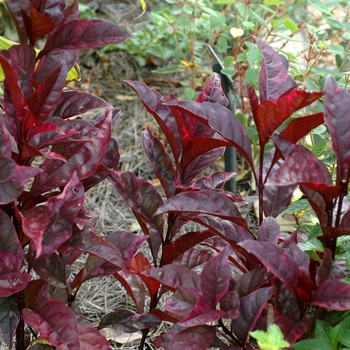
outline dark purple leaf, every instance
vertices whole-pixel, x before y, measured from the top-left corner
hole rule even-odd
[[[36,263],[35,263],[33,267],[35,272],[44,280],[50,284],[58,288],[66,288],[66,282],[67,278],[66,269],[66,265],[64,259],[56,253],[52,253],[49,257],[42,259]]]
[[[308,320],[304,319],[298,322],[296,322],[292,319],[286,315],[281,315],[274,319],[274,324],[278,325],[284,335],[286,342],[287,340],[290,344],[294,344],[297,340],[299,340],[303,334],[307,331],[308,327]]]
[[[155,268],[144,271],[142,274],[146,276],[151,277],[155,279],[172,291],[174,291],[180,286],[185,287],[189,289],[195,289],[199,288],[200,284],[200,276],[195,272],[187,268],[188,267],[173,264],[169,264],[159,268]]]
[[[0,118],[0,157],[7,158],[11,158],[12,152],[12,150],[10,136],[2,120]]]
[[[209,176],[203,177],[198,178],[191,186],[191,187],[201,189],[223,189],[225,183],[235,177],[238,174],[227,172],[218,171],[216,172],[215,172]]]
[[[39,58],[52,50],[61,49],[69,50],[86,49],[104,46],[110,44],[118,44],[132,37],[129,32],[123,32],[115,25],[109,22],[100,20],[91,20],[86,19],[82,20],[74,20],[66,23],[55,31],[48,39],[43,49],[39,55]]]
[[[276,298],[276,309],[278,313],[290,316],[294,321],[300,320],[301,313],[300,304],[298,298],[293,289],[284,284],[278,279],[274,282],[277,289]]]
[[[167,312],[176,317],[182,319],[186,318],[191,312],[197,301],[199,297],[198,293],[190,289],[182,287],[178,287],[174,293],[166,300],[164,307]]]
[[[56,25],[62,18],[62,14],[65,9],[66,4],[64,0],[52,0],[43,2],[40,0],[32,0],[32,2],[36,10],[47,17],[53,21],[54,21]]]
[[[30,109],[34,116],[37,121],[41,120],[47,117],[52,111],[56,106],[60,98],[63,89],[66,83],[66,79],[68,71],[64,62],[58,68],[51,72],[35,91],[31,94],[27,100]]]
[[[15,23],[17,31],[19,36],[20,42],[26,42],[28,38],[23,21],[22,16],[23,11],[25,14],[29,15],[30,9],[30,4],[31,3],[26,0],[20,0],[16,1],[9,1],[6,3],[13,16],[13,19]]]
[[[310,304],[320,306],[320,307],[327,308],[338,311],[346,311],[350,309],[350,285],[346,283],[339,280],[330,279],[322,282],[314,292],[312,292]]]
[[[245,344],[248,338],[250,331],[254,330],[255,325],[267,301],[271,298],[275,291],[275,286],[270,286],[272,287],[261,288],[245,296],[240,298],[240,316],[232,322],[232,326],[235,334],[240,341]]]
[[[214,73],[213,77],[212,77],[207,85],[197,98],[196,101],[200,103],[205,102],[217,103],[226,107],[228,106],[228,101],[222,88],[220,75],[216,73]]]
[[[259,77],[259,82],[260,104],[267,100],[274,101],[282,96],[291,92],[297,88],[297,84],[292,77],[288,76],[288,66],[289,68],[288,60],[284,55],[279,54],[269,45],[261,39],[254,37],[254,39],[263,55],[263,59]]]
[[[275,218],[271,217],[266,217],[259,228],[258,233],[258,241],[262,241],[269,242],[276,244],[278,243],[279,236],[281,231],[280,226],[278,222]]]
[[[13,345],[13,341],[14,337],[20,317],[18,309],[18,302],[16,296],[12,296],[4,298],[0,298],[0,332],[4,341],[8,346],[10,350]]]
[[[324,123],[323,111],[315,114],[306,116],[307,117],[298,118],[290,122],[288,126],[279,134],[289,140],[292,143],[296,143],[308,134],[315,128]]]
[[[81,350],[78,334],[78,327],[75,314],[72,310],[61,301],[57,300],[42,299],[30,309],[23,309],[23,318],[27,325],[38,332],[54,346],[62,350]]]
[[[350,96],[347,89],[338,87],[337,83],[334,77],[330,76],[327,79],[325,87],[326,94],[324,100],[324,118],[330,132],[334,152],[337,158],[337,172],[338,176],[337,181],[337,185],[340,185],[341,181],[348,181],[349,177],[348,170],[350,163],[350,136],[349,119],[348,117],[350,105]]]
[[[195,269],[194,268],[203,264],[210,260],[212,258],[212,254],[211,253],[207,251],[202,249],[190,248],[171,262],[175,264],[186,266],[191,269]]]
[[[275,276],[281,280],[288,285],[294,287],[297,283],[297,279],[299,271],[298,267],[295,261],[280,248],[276,245],[270,242],[261,242],[250,240],[243,242],[239,243],[239,245],[258,258],[263,265]]]
[[[181,349],[192,350],[204,350],[209,348],[213,340],[215,339],[216,333],[215,327],[207,326],[201,326],[188,328],[177,333],[172,339],[169,345],[169,350],[177,350]]]
[[[81,350],[97,350],[95,349],[104,350],[110,350],[111,348],[106,338],[89,322],[83,318],[79,316],[78,323],[78,334]]]
[[[233,221],[244,228],[248,229],[246,222],[241,215],[238,209],[230,198],[225,195],[224,193],[213,190],[200,190],[202,191],[188,192],[183,192],[170,199],[156,211],[156,214],[162,214],[168,212],[186,212],[193,213],[210,214],[224,219]]]
[[[111,107],[111,105],[102,99],[87,93],[79,91],[63,91],[58,102],[55,107],[51,115],[54,116],[58,116],[63,119],[71,117],[77,115],[82,114],[92,109],[99,108],[104,108]]]
[[[156,316],[149,314],[138,314],[126,309],[117,309],[117,310],[106,315],[101,319],[100,323],[99,328],[103,328],[107,326],[119,330],[132,333],[137,331],[141,329],[147,329],[155,327],[160,325],[161,321]]]
[[[235,291],[228,291],[220,302],[220,309],[226,312],[225,313],[223,317],[223,318],[230,319],[232,320],[237,318],[239,316],[240,312],[240,302],[238,293]]]
[[[224,138],[227,142],[227,145],[236,147],[245,158],[253,169],[252,153],[249,138],[244,129],[233,113],[222,105],[206,102],[200,103],[193,101],[170,101],[166,104],[171,107],[174,112],[184,112],[189,116],[194,118],[203,123],[211,128]]]
[[[189,232],[183,235],[176,240],[168,243],[163,246],[162,253],[162,260],[163,264],[168,264],[172,262],[176,257],[184,253],[197,244],[210,237],[214,235],[209,231],[204,231],[202,232]]]
[[[201,274],[201,281],[200,286],[202,291],[202,295],[207,298],[208,302],[214,310],[219,301],[220,301],[227,292],[229,287],[229,282],[231,271],[228,258],[229,250],[227,245],[222,251],[208,262],[204,267]]]
[[[55,23],[43,14],[39,13],[37,9],[33,6],[33,2],[30,2],[30,15],[29,19],[25,14],[23,17],[26,30],[30,40],[31,44],[33,44],[39,39],[45,35],[51,32],[55,27]]]
[[[65,158],[66,162],[59,160],[55,160],[47,159],[41,167],[43,173],[36,178],[31,193],[33,195],[39,192],[45,192],[54,188],[64,186],[70,179],[73,173],[76,171],[80,180],[87,178],[95,173],[98,166],[102,161],[105,155],[111,136],[112,114],[112,110],[107,110],[104,118],[98,125],[94,126],[90,123],[78,119],[69,121],[72,125],[79,133],[70,138],[72,142],[69,147],[65,141],[58,142],[52,147],[51,151],[59,154]]]
[[[245,296],[261,287],[265,284],[271,279],[272,275],[266,268],[262,267],[258,267],[246,273],[241,275],[234,288],[234,289],[239,295],[241,297]]]
[[[150,88],[145,84],[140,82],[126,81],[129,86],[134,89],[145,106],[148,112],[152,114],[161,128],[172,150],[176,163],[178,162],[181,152],[182,148],[182,144],[180,135],[176,119],[170,107],[165,105],[166,102],[171,101],[176,101],[175,97],[171,95],[169,96],[162,96],[156,91]]]
[[[45,204],[37,206],[22,212],[22,226],[24,234],[31,239],[31,247],[36,249],[35,255],[37,259],[41,254],[51,254],[63,243],[69,239],[72,233],[72,227],[76,218],[80,211],[84,202],[84,190],[75,172],[71,179],[64,188],[61,194],[53,197],[49,198]]]
[[[168,198],[175,195],[176,189],[174,185],[176,178],[176,171],[172,160],[170,156],[166,151],[160,140],[152,134],[150,130],[146,128],[146,130],[142,132],[142,145],[145,152],[156,175],[160,181],[165,191]]]
[[[37,168],[30,167],[17,165],[12,159],[0,157],[0,204],[6,204],[10,203],[14,201],[20,196],[23,191],[24,186],[27,181],[41,172],[41,170]]]

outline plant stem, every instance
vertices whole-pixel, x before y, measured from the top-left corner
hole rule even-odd
[[[18,306],[20,318],[19,321],[16,331],[16,350],[25,350],[24,327],[24,322],[22,314],[22,310],[24,309],[25,305],[25,291],[23,290],[18,293]]]

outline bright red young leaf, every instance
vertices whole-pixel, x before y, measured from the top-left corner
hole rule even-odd
[[[350,99],[350,95],[347,90],[338,86],[335,78],[330,75],[327,79],[325,87],[326,94],[324,100],[324,120],[329,129],[331,135],[333,148],[335,154],[337,158],[337,185],[340,185],[345,180],[347,184],[349,180],[350,152],[350,136],[349,119]]]
[[[245,296],[240,298],[240,313],[239,317],[235,319],[232,325],[234,333],[241,342],[245,344],[248,338],[250,331],[254,330],[255,325],[263,310],[267,302],[272,296],[276,290],[274,286],[270,286],[272,287],[261,288]]]
[[[57,300],[53,300],[42,298],[30,309],[23,309],[23,318],[27,325],[38,332],[54,346],[62,350],[81,350],[78,334],[78,328],[76,316],[72,310],[61,301]]]
[[[217,103],[226,107],[228,106],[228,101],[222,88],[221,83],[221,79],[219,75],[220,74],[215,73],[214,74],[205,88],[199,95],[196,100],[196,102],[203,103],[201,102],[206,102]]]
[[[8,346],[10,350],[13,345],[14,335],[19,321],[19,317],[17,297],[14,295],[9,297],[4,298],[0,298],[0,332],[4,341]]]
[[[325,281],[321,282],[317,289],[311,294],[310,304],[319,306],[325,308],[327,308],[338,311],[348,311],[350,308],[350,285],[337,279],[330,279]]]

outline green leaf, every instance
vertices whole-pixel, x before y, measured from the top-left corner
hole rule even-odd
[[[250,66],[250,67],[259,66],[262,58],[261,51],[257,48],[253,48],[248,51],[246,55],[247,57],[248,62]]]
[[[316,251],[323,252],[324,250],[324,248],[322,244],[318,239],[314,238],[297,244],[300,249],[304,251]]]
[[[308,339],[310,340],[305,340],[292,345],[293,350],[333,350],[331,344],[329,343],[324,342],[324,340],[314,339]]]
[[[340,55],[344,53],[344,47],[341,45],[332,45],[327,48],[328,53],[329,52],[334,53],[338,55]]]
[[[322,124],[323,125],[320,125],[314,129],[313,129],[312,133],[313,132],[314,134],[321,135],[325,132],[326,132],[327,130],[326,126]]]
[[[234,60],[233,56],[227,56],[224,61],[223,64],[225,67],[230,66],[234,64]]]
[[[284,338],[283,334],[278,326],[274,324],[273,324],[268,327],[268,328],[267,332],[261,331],[262,330],[257,330],[249,333],[251,336],[256,339],[260,349],[263,350],[279,350],[291,346],[288,342],[284,340]]]
[[[259,71],[256,69],[252,68],[248,68],[245,73],[245,79],[249,84],[253,86],[257,86],[259,74]]]
[[[214,3],[217,4],[232,4],[236,3],[236,0],[218,0]]]
[[[226,17],[224,14],[220,13],[219,13],[215,16],[210,16],[209,20],[210,22],[210,29],[212,30],[219,29],[226,25]]]
[[[185,95],[188,100],[195,100],[196,96],[196,94],[195,90],[189,87],[186,87],[185,90]]]
[[[264,5],[268,6],[279,5],[283,5],[284,3],[284,1],[282,0],[264,0]]]
[[[289,214],[297,213],[299,212],[306,211],[311,209],[311,205],[309,203],[307,199],[303,198],[295,202],[282,212],[282,215]]]
[[[283,20],[284,25],[290,30],[293,34],[299,30],[297,29],[299,29],[297,24],[292,20],[290,18],[284,17]]]
[[[250,10],[249,8],[250,12],[257,20],[262,26],[266,26],[267,24],[265,20],[258,14],[250,8]]]
[[[179,69],[178,65],[168,65],[155,70],[152,70],[152,73],[163,74],[170,74],[175,73],[179,71]]]
[[[228,67],[230,68],[225,68],[221,70],[221,73],[227,75],[227,76],[231,76],[235,74],[236,73],[236,69],[232,67]]]
[[[317,158],[321,157],[324,153],[327,147],[327,141],[325,140],[323,140],[319,142],[312,148],[312,151]]]
[[[320,0],[308,0],[309,4],[314,7],[318,10],[325,14],[332,16],[333,15],[332,13],[326,5]]]
[[[254,28],[255,26],[256,25],[252,22],[248,21],[243,21],[242,23],[244,27],[249,28]]]
[[[325,17],[325,20],[329,26],[333,29],[343,29],[344,27],[342,23],[336,19],[331,17]]]
[[[220,38],[217,45],[218,45],[218,51],[222,53],[226,53],[228,48],[228,44],[227,40],[223,37],[220,37]]]

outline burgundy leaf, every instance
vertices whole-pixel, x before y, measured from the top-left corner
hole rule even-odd
[[[205,263],[211,259],[212,258],[212,254],[211,253],[207,251],[202,249],[190,248],[182,254],[172,261],[175,264],[187,266],[189,269],[193,269]]]
[[[18,302],[16,296],[12,296],[4,298],[0,298],[0,332],[5,343],[7,344],[9,349],[12,349],[14,337],[20,317],[18,309]]]
[[[208,262],[204,267],[201,274],[201,281],[200,286],[202,291],[202,295],[207,298],[208,304],[214,309],[219,301],[221,300],[228,290],[229,286],[229,282],[231,271],[228,258],[229,250],[227,245],[222,251]]]
[[[189,289],[197,289],[200,285],[200,278],[198,274],[184,266],[177,265],[173,264],[169,264],[159,268],[154,268],[143,272],[144,275],[155,279],[168,288],[172,291],[174,291],[180,286],[185,287]]]
[[[273,100],[266,100],[259,105],[254,115],[254,119],[259,132],[259,138],[262,145],[265,145],[274,131],[296,111],[309,105],[313,102],[323,96],[323,92],[308,92],[304,90],[294,90],[294,91],[279,98],[277,101]]]
[[[329,172],[327,177],[323,168],[317,160],[307,156],[303,153],[299,152],[296,152],[286,158],[282,166],[278,169],[276,171],[271,178],[270,177],[266,183],[266,186],[270,185],[282,185],[282,186],[298,184],[318,183],[327,185],[331,185],[332,181]]]
[[[0,204],[5,204],[10,203],[14,201],[20,196],[23,191],[24,186],[27,181],[41,172],[41,170],[37,168],[30,167],[17,165],[16,162],[11,159],[0,157]]]
[[[322,282],[314,292],[312,292],[310,304],[319,306],[325,308],[327,308],[338,311],[346,311],[350,309],[350,285],[346,283],[339,280],[330,279]]]
[[[160,325],[161,321],[156,316],[149,314],[138,314],[126,309],[117,309],[117,310],[106,315],[101,319],[99,329],[107,326],[110,327],[127,332],[133,333],[141,329],[147,329],[155,327]]]
[[[242,275],[237,282],[234,289],[239,295],[241,297],[245,296],[253,291],[257,290],[269,281],[272,276],[270,272],[264,267],[258,267]]]
[[[340,185],[340,181],[348,181],[349,177],[348,170],[350,163],[350,140],[349,117],[348,119],[350,104],[350,96],[347,89],[338,87],[337,83],[334,77],[330,76],[327,79],[325,87],[326,94],[324,100],[324,116],[325,122],[329,129],[331,135],[333,148],[335,154],[337,158],[337,172],[338,176],[337,181],[337,185]]]
[[[195,118],[211,128],[223,137],[228,143],[227,145],[236,147],[245,158],[253,169],[252,153],[249,138],[244,129],[233,113],[222,105],[206,102],[200,103],[193,101],[170,101],[165,104],[171,107],[173,111],[185,112],[189,116]]]
[[[109,22],[100,20],[91,20],[85,19],[83,20],[73,20],[64,24],[64,25],[56,30],[53,34],[49,36],[43,49],[38,56],[40,58],[47,53],[53,50],[58,49],[72,50],[93,48],[103,46],[110,44],[118,44],[132,37],[129,32],[123,32],[115,25]]]
[[[111,348],[108,341],[106,339],[94,326],[85,320],[81,322],[81,316],[78,320],[78,334],[81,350],[97,350],[95,349],[104,350],[110,350]]]
[[[64,0],[52,0],[44,2],[37,0],[32,1],[32,2],[36,10],[45,16],[53,21],[54,21],[56,25],[62,18],[62,14],[65,9],[66,4]]]
[[[186,318],[191,312],[197,301],[199,294],[193,290],[182,287],[178,287],[174,293],[166,300],[164,307],[167,312],[176,317],[182,319]]]
[[[23,231],[27,237],[31,238],[31,242],[36,251],[36,259],[42,254],[50,254],[56,250],[60,245],[70,238],[72,231],[72,227],[76,218],[79,213],[84,202],[84,190],[75,172],[71,179],[64,188],[61,194],[57,196],[49,198],[45,204],[37,206],[22,212],[23,217],[22,222]]]
[[[57,300],[42,299],[30,309],[23,309],[23,318],[27,325],[38,332],[54,346],[62,350],[81,350],[78,334],[78,327],[75,314],[72,310],[61,301]]]
[[[166,138],[169,143],[176,162],[177,163],[179,159],[181,152],[182,148],[182,144],[180,135],[176,119],[170,107],[164,104],[169,101],[173,101],[177,99],[173,95],[167,96],[162,96],[156,91],[150,88],[145,84],[140,82],[126,81],[129,86],[134,89],[145,106],[148,112],[152,114],[161,128]]]
[[[237,318],[239,316],[240,312],[240,302],[238,293],[235,291],[228,291],[220,302],[220,309],[226,312],[225,313],[223,317],[223,318],[230,319],[232,320]]]
[[[197,98],[196,101],[200,103],[205,102],[217,103],[226,107],[228,106],[228,101],[222,88],[220,75],[216,73],[214,73],[212,78],[211,78],[209,82],[204,89]]]
[[[22,13],[29,14],[30,10],[30,4],[31,3],[26,0],[20,0],[16,1],[9,1],[6,3],[13,17],[20,40],[20,42],[26,42],[28,38],[23,21],[22,17]]]
[[[30,20],[24,20],[26,28],[31,44],[33,44],[39,39],[50,32],[55,28],[55,23],[44,15],[38,12],[36,8],[34,8],[31,1],[30,6]]]
[[[288,124],[288,126],[279,134],[288,139],[292,143],[296,143],[308,134],[315,128],[324,123],[324,119],[323,112],[322,112],[307,116],[306,117],[300,118],[295,119]]]
[[[288,66],[289,68],[288,59],[284,56],[279,54],[269,45],[261,39],[254,37],[254,39],[263,55],[263,59],[259,77],[259,84],[260,102],[262,103],[267,100],[274,101],[297,88],[297,83],[288,74]]]
[[[193,327],[185,329],[176,334],[172,339],[169,345],[169,350],[177,350],[181,349],[192,350],[204,350],[209,348],[213,340],[215,339],[216,333],[215,327],[208,326],[204,326]]]
[[[241,342],[245,344],[248,338],[250,331],[254,330],[255,325],[267,301],[271,298],[275,291],[275,286],[270,286],[272,287],[261,288],[245,296],[240,298],[240,315],[232,324],[233,329],[234,333]]]
[[[102,99],[93,95],[84,92],[78,91],[63,91],[60,97],[59,101],[55,106],[54,111],[50,114],[53,116],[58,116],[63,119],[71,117],[77,115],[82,114],[92,109],[99,108],[104,108],[111,107],[111,105]]]
[[[227,172],[218,171],[216,172],[215,172],[209,176],[201,177],[196,180],[191,186],[192,188],[205,189],[223,189],[225,183],[235,177],[238,174]],[[181,188],[181,184],[180,186],[176,186],[180,188]]]
[[[224,219],[233,221],[244,228],[248,229],[246,222],[241,215],[238,209],[230,198],[225,195],[224,193],[213,190],[200,190],[202,191],[180,193],[174,197],[169,199],[166,203],[157,210],[156,215],[168,212],[185,212],[193,213],[210,214]]]
[[[58,142],[53,145],[51,151],[59,154],[65,158],[66,162],[59,160],[55,160],[47,159],[41,167],[45,171],[35,180],[31,193],[33,195],[39,192],[45,192],[54,188],[64,186],[70,179],[73,173],[76,171],[80,180],[84,179],[94,174],[98,166],[103,159],[109,143],[111,136],[112,114],[112,110],[107,110],[104,118],[98,125],[94,126],[90,123],[78,119],[69,121],[78,132],[78,134],[71,138],[72,142],[68,147],[66,142]]]
[[[276,309],[278,313],[290,316],[294,321],[299,321],[301,314],[300,304],[298,298],[293,289],[287,286],[277,279],[275,282],[275,285],[277,289],[276,298]]]
[[[114,245],[110,243],[105,239],[97,235],[91,230],[85,228],[82,230],[74,230],[71,238],[66,243],[71,246],[79,249],[101,258],[114,265],[121,268],[125,268],[124,261],[121,253]]]
[[[258,233],[258,241],[262,241],[269,242],[276,244],[278,243],[279,236],[281,231],[280,226],[278,222],[275,218],[271,217],[266,217],[259,228]]]
[[[145,152],[151,164],[156,175],[160,181],[165,191],[168,198],[174,196],[176,191],[174,184],[176,177],[176,171],[172,160],[169,154],[167,153],[159,139],[153,135],[149,129],[142,132],[142,145]]]
[[[299,270],[297,265],[295,261],[289,256],[280,248],[276,245],[270,242],[260,242],[251,240],[250,240],[239,243],[239,244],[250,253],[257,257],[264,266],[275,276],[281,280],[285,283],[290,286],[296,286]]]
[[[176,240],[168,243],[163,246],[162,253],[162,260],[163,264],[168,264],[172,262],[176,257],[184,253],[197,244],[208,238],[214,235],[208,231],[204,231],[202,232],[189,232],[183,235]]]
[[[10,136],[2,120],[0,118],[0,157],[7,158],[11,158],[12,152],[12,150]]]

